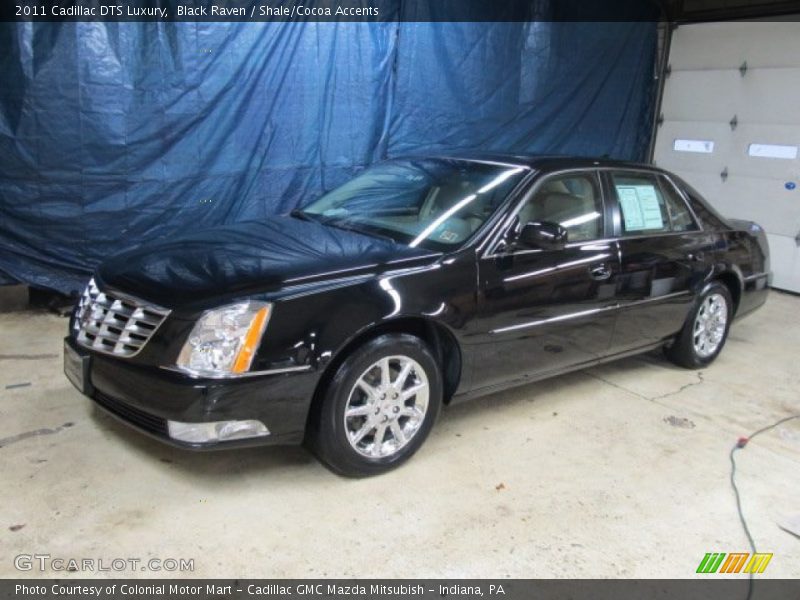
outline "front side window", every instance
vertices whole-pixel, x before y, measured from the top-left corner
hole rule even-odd
[[[612,180],[621,212],[622,235],[631,235],[686,231],[697,228],[685,204],[680,198],[664,193],[655,175],[636,173],[637,174],[613,173]]]
[[[353,230],[368,235],[382,236],[410,246],[438,250],[454,249],[468,240],[490,217],[525,175],[527,168],[453,159],[413,159],[385,162],[367,169],[350,181],[326,194],[302,210],[292,213],[299,217],[316,220],[334,227]]]
[[[603,238],[603,206],[595,173],[582,173],[555,176],[548,179],[539,186],[532,197],[519,212],[519,221],[520,227],[531,221],[558,224],[567,229],[567,242],[580,242]]]

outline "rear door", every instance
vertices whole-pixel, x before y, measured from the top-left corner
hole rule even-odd
[[[621,266],[616,279],[616,292],[619,308],[612,346],[614,352],[623,352],[653,345],[678,332],[685,321],[695,290],[701,285],[713,262],[714,236],[712,232],[704,232],[682,196],[667,178],[657,173],[645,171],[611,170],[604,173],[606,189],[614,210],[615,230],[618,238]]]
[[[476,388],[500,386],[525,378],[532,378],[570,366],[595,360],[608,352],[613,330],[615,301],[613,279],[618,270],[616,242],[607,240],[606,217],[599,175],[594,169],[558,173],[540,178],[508,224],[507,229],[518,228],[527,221],[547,221],[559,223],[568,230],[568,243],[564,249],[552,250],[520,247],[506,248],[490,246],[486,254],[479,259],[479,306],[478,334],[482,349],[474,368]]]

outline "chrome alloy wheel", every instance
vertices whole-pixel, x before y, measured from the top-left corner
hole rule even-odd
[[[695,318],[693,329],[693,344],[696,354],[702,358],[706,358],[714,354],[720,345],[724,337],[728,318],[728,308],[726,299],[723,295],[716,293],[708,296],[703,302]]]
[[[409,357],[400,355],[386,357],[374,363],[363,372],[351,390],[344,412],[344,425],[349,443],[359,454],[371,458],[380,458],[393,455],[408,444],[421,427],[428,409],[430,388],[428,378],[421,365]]]

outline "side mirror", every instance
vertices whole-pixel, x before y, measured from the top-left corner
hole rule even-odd
[[[518,243],[531,248],[539,248],[547,250],[554,250],[561,249],[567,244],[568,233],[566,229],[560,225],[556,223],[545,221],[540,222],[536,221],[530,221],[524,225],[517,239]]]

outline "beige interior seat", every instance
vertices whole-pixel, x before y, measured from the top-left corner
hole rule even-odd
[[[531,221],[544,221],[561,224],[596,211],[591,184],[587,184],[581,193],[571,193],[562,180],[556,180],[545,184],[537,193],[534,199],[525,206],[519,213],[520,223],[524,224]],[[599,218],[572,226],[567,227],[569,241],[579,241],[597,238],[598,232]]]
[[[553,193],[570,194],[570,191],[567,187],[563,180],[558,179],[547,182],[545,184],[542,188],[539,193]]]

